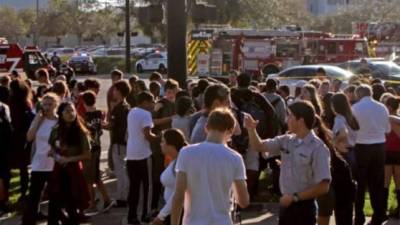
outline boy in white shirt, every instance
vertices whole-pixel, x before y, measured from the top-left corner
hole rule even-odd
[[[138,107],[131,109],[128,115],[128,129],[127,156],[126,156],[129,181],[129,197],[128,203],[129,207],[128,218],[128,224],[141,224],[137,216],[137,212],[140,190],[141,184],[143,188],[143,208],[141,222],[149,222],[148,213],[150,210],[152,187],[151,186],[152,182],[151,165],[151,153],[150,142],[159,141],[158,137],[152,133],[153,123],[151,111],[153,111],[155,104],[154,98],[152,94],[148,92],[141,92],[137,97],[137,101]]]
[[[225,145],[230,139],[234,129],[235,123],[234,117],[229,109],[221,108],[211,112],[206,124],[207,138],[204,142],[186,147],[181,151],[177,161],[176,168],[177,174],[176,189],[174,194],[172,206],[171,221],[171,225],[178,225],[183,204],[184,202],[184,210],[183,225],[202,225],[207,224],[232,225],[232,221],[230,217],[231,192],[233,187],[234,196],[240,207],[244,208],[248,206],[249,202],[249,196],[247,191],[245,170],[243,160],[239,154]]]

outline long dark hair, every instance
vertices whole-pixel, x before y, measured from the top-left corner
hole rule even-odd
[[[348,99],[345,94],[341,93],[336,93],[338,94],[333,95],[331,100],[333,109],[336,113],[342,115],[346,120],[348,124],[351,129],[356,131],[360,129],[360,126],[351,109],[350,103]]]
[[[185,137],[183,133],[180,130],[176,129],[168,129],[163,132],[163,137],[166,143],[167,144],[175,147],[176,151],[179,153],[180,150],[184,147],[188,145],[185,139]],[[173,172],[175,175],[176,160],[173,165]]]
[[[334,124],[334,120],[335,116],[331,106],[331,99],[333,95],[333,93],[332,92],[328,92],[328,93],[324,95],[323,100],[322,98],[323,110],[322,119],[326,126],[331,130]]]
[[[322,110],[320,99],[318,95],[315,87],[309,84],[308,84],[303,87],[303,88],[307,90],[309,92],[311,100],[311,102],[315,109],[317,115],[322,115],[323,111],[322,113],[323,108]]]
[[[77,113],[76,118],[69,126],[67,123],[63,118],[63,111],[67,108],[65,107],[71,106],[75,108],[72,102],[66,102],[62,103],[61,103],[59,107],[57,112],[58,118],[58,138],[63,145],[70,146],[79,146],[82,142],[83,138],[81,137],[84,135],[89,135],[89,131],[88,130],[85,126],[83,121],[79,115]]]
[[[316,129],[317,135],[321,140],[322,140],[329,150],[330,152],[331,158],[333,158],[335,156],[343,160],[344,160],[342,156],[337,152],[333,144],[332,140],[332,136],[329,131],[329,130],[324,124],[322,121],[322,120],[317,114],[314,126],[315,131]]]
[[[163,132],[163,137],[165,141],[168,145],[174,146],[178,153],[183,147],[184,147],[188,145],[185,139],[185,137],[183,133],[180,130],[176,129],[168,129]]]
[[[32,105],[32,91],[28,84],[25,81],[17,79],[18,80],[13,80],[10,84],[10,92],[9,103],[12,105],[16,105],[27,106],[31,107]]]

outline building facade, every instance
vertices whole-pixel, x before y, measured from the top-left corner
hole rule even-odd
[[[349,0],[309,0],[307,1],[308,7],[308,9],[312,14],[317,16],[326,15],[334,12],[341,7],[345,7],[345,6],[350,4],[351,1]]]

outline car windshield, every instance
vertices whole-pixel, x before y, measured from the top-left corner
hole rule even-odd
[[[400,73],[400,66],[393,62],[374,62],[373,64],[376,69],[377,70],[381,73],[383,74],[394,75],[399,75]]]

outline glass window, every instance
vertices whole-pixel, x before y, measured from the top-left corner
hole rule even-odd
[[[327,53],[330,54],[335,54],[336,52],[336,43],[334,42],[328,42],[327,45]]]

